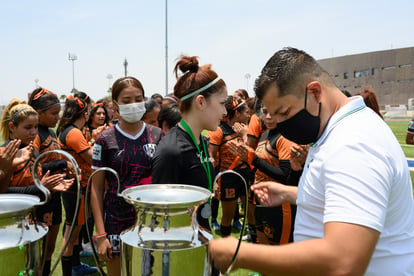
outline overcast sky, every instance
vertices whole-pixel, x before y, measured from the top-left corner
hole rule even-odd
[[[414,24],[414,1],[407,0],[383,1],[338,1],[212,0],[205,1],[189,0],[168,0],[168,90],[171,91],[175,83],[175,78],[172,72],[178,56],[182,54],[200,56],[200,64],[211,63],[215,71],[226,81],[229,91],[247,87],[251,96],[254,81],[263,66],[273,53],[287,45],[305,50],[317,59],[374,51],[414,46],[412,31]],[[124,74],[123,60],[128,59],[128,74],[138,78],[143,84],[147,96],[157,93],[165,94],[165,0],[108,1],[104,0],[76,0],[68,1],[34,0],[10,1],[1,2],[0,17],[1,52],[0,75],[1,85],[0,104],[7,104],[12,97],[27,99],[27,94],[35,88],[37,78],[39,85],[53,91],[58,95],[69,94],[72,88],[72,62],[68,60],[68,52],[76,54],[78,59],[74,62],[75,70],[75,88],[86,92],[96,100],[106,95],[109,85]],[[114,79],[107,79],[109,73]]]

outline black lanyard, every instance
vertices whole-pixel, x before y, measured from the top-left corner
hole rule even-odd
[[[209,163],[209,154],[206,148],[206,146],[203,139],[201,139],[204,151],[204,159],[201,152],[201,151],[197,142],[191,129],[186,122],[182,119],[181,118],[180,124],[189,135],[192,139],[192,140],[195,145],[200,157],[200,161],[206,173],[208,180],[209,190],[212,191],[212,184],[210,168]]]

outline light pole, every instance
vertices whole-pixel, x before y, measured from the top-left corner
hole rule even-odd
[[[74,63],[77,59],[77,58],[76,54],[70,53],[68,55],[68,60],[71,61],[72,61],[72,68],[73,82],[73,86],[72,93],[75,93],[76,92],[75,85],[75,76],[74,67]]]
[[[108,74],[106,77],[108,80],[108,93],[111,93],[111,79],[113,78],[112,74]]]
[[[124,69],[125,77],[127,77],[127,69],[128,63],[126,57],[123,64],[124,65]]]
[[[165,95],[169,94],[168,93],[168,9],[167,0],[165,0]]]
[[[247,73],[245,74],[246,82],[246,91],[249,91],[248,86],[249,88],[249,80],[251,76],[249,73]]]

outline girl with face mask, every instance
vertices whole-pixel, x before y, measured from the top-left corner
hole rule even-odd
[[[112,98],[114,105],[114,111],[119,119],[118,123],[104,131],[94,144],[92,163],[94,169],[102,167],[109,167],[118,172],[121,184],[120,191],[133,186],[148,184],[152,183],[151,170],[151,160],[161,136],[161,128],[149,125],[141,120],[145,112],[144,90],[141,84],[135,77],[124,77],[115,81],[112,88]],[[118,184],[115,177],[109,173],[100,172],[94,175],[91,193],[91,204],[96,227],[96,234],[94,238],[99,256],[106,264],[109,275],[121,275],[121,268],[119,256],[120,252],[120,233],[135,224],[136,216],[134,208],[117,195]],[[107,189],[104,188],[107,181]]]

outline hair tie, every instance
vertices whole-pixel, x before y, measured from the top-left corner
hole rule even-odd
[[[78,105],[81,109],[84,109],[85,107],[85,102],[80,99],[77,97],[75,97],[75,99]]]
[[[52,92],[51,91],[44,88],[42,88],[41,91],[34,96],[33,100],[37,100],[38,99],[42,96],[46,94],[49,94],[57,96],[56,95],[56,94]]]

